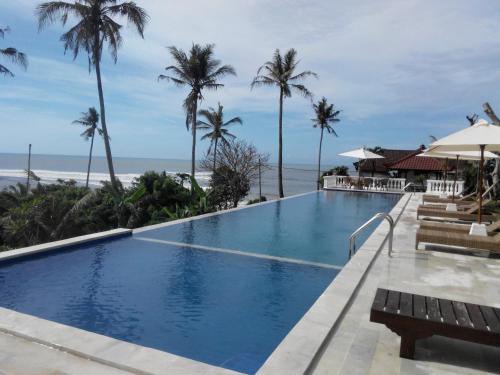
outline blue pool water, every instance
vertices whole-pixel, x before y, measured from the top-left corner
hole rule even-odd
[[[344,265],[348,259],[348,238],[352,232],[378,212],[389,212],[399,199],[400,195],[373,193],[363,193],[332,191],[326,191],[301,196],[211,217],[138,233],[137,236],[184,243],[237,250],[336,265]],[[358,238],[358,244],[362,244],[371,232],[367,231]]]
[[[83,245],[61,251],[26,257],[0,263],[0,306],[141,345],[158,349],[192,359],[246,373],[255,373],[336,276],[347,259],[347,239],[351,232],[377,212],[390,210],[400,197],[392,195],[321,192],[161,228],[140,231],[133,236]],[[326,263],[322,266],[264,258],[263,254],[304,261]],[[236,254],[196,248],[197,245],[240,250],[249,254]],[[174,245],[168,241],[188,244]]]
[[[212,364],[247,373],[254,373],[334,278],[337,270],[277,261],[149,243],[131,238],[126,238],[15,262],[8,262],[0,268],[0,304],[4,307],[61,323]]]

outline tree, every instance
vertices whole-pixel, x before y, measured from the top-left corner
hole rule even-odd
[[[282,56],[277,48],[272,59],[273,60],[267,62],[258,69],[257,75],[253,80],[251,84],[251,88],[259,86],[271,86],[279,88],[279,109],[278,132],[278,168],[279,194],[280,198],[284,197],[283,186],[283,177],[282,173],[283,167],[283,144],[282,140],[283,116],[283,99],[292,96],[292,90],[307,98],[312,98],[312,94],[303,84],[299,83],[309,76],[317,77],[316,73],[309,71],[304,71],[295,75],[295,71],[299,62],[297,59],[297,53],[295,49],[290,49]]]
[[[92,157],[93,146],[94,142],[95,132],[97,131],[100,136],[103,136],[103,132],[101,128],[98,127],[99,119],[99,115],[94,107],[92,107],[86,112],[82,112],[81,115],[82,117],[80,119],[73,121],[73,124],[81,125],[87,128],[84,131],[81,135],[86,141],[91,140],[87,172],[86,183],[86,188],[88,188],[89,183],[89,179]]]
[[[176,85],[180,87],[188,87],[190,90],[184,102],[183,106],[186,113],[186,125],[187,129],[192,131],[191,177],[195,179],[197,112],[198,102],[203,99],[202,90],[216,90],[224,86],[218,80],[228,75],[236,75],[235,69],[229,65],[221,65],[221,61],[214,58],[214,45],[210,44],[203,46],[197,44],[193,44],[188,54],[174,46],[168,47],[175,64],[165,68],[166,72],[171,72],[172,76],[166,75],[159,75],[158,80],[164,80],[171,81]]]
[[[148,14],[133,2],[117,3],[117,0],[79,0],[72,2],[56,1],[46,2],[39,5],[36,10],[40,30],[52,23],[59,21],[65,26],[69,18],[77,19],[78,23],[61,36],[61,40],[64,44],[65,53],[69,50],[73,52],[74,60],[82,49],[87,53],[89,61],[89,71],[93,66],[96,72],[100,109],[101,124],[104,137],[105,148],[109,172],[112,186],[116,188],[116,179],[113,164],[105,113],[105,106],[101,75],[101,62],[103,46],[107,44],[113,60],[117,63],[118,50],[122,43],[121,29],[123,27],[112,18],[116,16],[126,17],[129,23],[135,27],[139,35],[143,38],[145,26],[148,20]]]
[[[211,203],[221,210],[230,207],[228,206],[236,207],[241,199],[245,197],[249,192],[251,183],[257,179],[259,174],[259,162],[261,167],[267,169],[269,157],[268,155],[260,154],[254,146],[244,141],[232,141],[222,144],[220,150],[217,160],[216,168],[212,176],[210,183],[211,192],[210,195]],[[212,168],[214,155],[208,154],[201,164],[204,168],[208,169]]]
[[[223,107],[219,102],[217,110],[213,108],[209,108],[209,110],[201,110],[197,113],[206,119],[206,121],[197,121],[197,125],[198,129],[206,130],[208,132],[201,139],[203,140],[210,139],[210,145],[208,151],[209,154],[214,146],[213,159],[213,171],[215,171],[216,167],[217,148],[219,140],[220,140],[222,144],[228,144],[228,139],[233,139],[237,138],[226,129],[226,128],[234,124],[242,124],[242,121],[240,117],[235,117],[224,123]]]
[[[26,70],[28,65],[28,61],[27,56],[23,53],[12,47],[8,47],[4,49],[0,49],[0,56],[2,56],[9,60],[15,64],[19,65]],[[0,65],[0,74],[3,74],[5,76],[9,76],[13,77],[14,75],[8,68],[1,64]],[[5,33],[10,31],[9,27],[1,28],[0,26],[0,38],[4,39]]]
[[[333,104],[328,104],[327,100],[324,96],[317,104],[313,104],[313,108],[315,113],[315,117],[316,118],[312,119],[313,123],[313,127],[320,128],[320,137],[318,157],[317,185],[317,190],[321,189],[320,188],[321,170],[321,160],[322,146],[324,131],[325,130],[330,134],[332,134],[337,137],[339,137],[332,126],[335,122],[339,122],[340,120],[338,117],[340,113],[340,110],[335,110]]]

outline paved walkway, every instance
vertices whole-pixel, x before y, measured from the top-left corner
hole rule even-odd
[[[131,373],[114,368],[55,349],[45,346],[17,337],[6,334],[0,333],[0,375],[89,375],[131,375]]]
[[[378,257],[358,293],[327,346],[314,371],[314,375],[335,374],[346,374],[350,375],[365,374],[469,374],[500,373],[500,349],[446,338],[434,337],[417,341],[416,360],[399,359],[400,338],[382,324],[369,323],[369,312],[377,286],[421,294],[500,307],[500,260],[438,251],[414,250],[415,233],[418,226],[416,218],[416,209],[421,200],[420,196],[415,195],[411,199],[395,230],[393,256],[389,258],[385,249]]]

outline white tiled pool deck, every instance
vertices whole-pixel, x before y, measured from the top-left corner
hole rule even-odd
[[[437,337],[417,341],[416,352],[416,360],[406,360],[399,357],[400,338],[383,325],[369,322],[370,308],[377,288],[382,287],[426,295],[500,307],[500,260],[475,256],[428,250],[421,245],[420,250],[415,251],[415,234],[418,224],[416,217],[416,210],[421,201],[421,195],[413,195],[395,230],[393,255],[389,258],[386,249],[379,255],[343,318],[337,326],[331,338],[312,372],[316,375],[337,374],[355,375],[360,374],[467,374],[500,373],[500,349],[461,341]]]
[[[377,287],[382,287],[500,307],[500,260],[474,256],[426,250],[414,250],[415,231],[418,226],[416,209],[421,200],[420,195],[412,195],[407,206],[403,199],[392,212],[403,212],[395,229],[393,254],[389,258],[386,247],[380,254],[374,243],[380,242],[387,232],[387,225],[382,224],[359,251],[336,285],[328,287],[337,293],[349,289],[344,283],[362,275],[353,271],[367,264],[378,253],[374,262],[345,310],[341,305],[334,309],[335,303],[319,307],[307,314],[317,313],[324,318],[315,325],[325,325],[326,331],[330,330],[331,310],[338,311],[340,317],[322,351],[305,373],[321,374],[465,374],[500,373],[500,349],[443,338],[435,337],[417,342],[416,361],[399,359],[399,337],[384,326],[369,322],[369,311]],[[40,325],[40,319],[2,310],[0,322],[0,374],[38,375],[59,374],[160,374],[167,373],[197,374],[214,373],[227,374],[235,372],[175,357],[168,354],[102,337],[98,341],[95,333],[80,332],[77,340],[73,335],[76,329],[49,322]],[[287,351],[292,348],[303,350],[315,347],[307,344],[307,338],[315,335],[315,331],[294,330],[297,336],[292,346],[284,345],[276,360],[262,373],[277,374],[304,373],[302,366],[282,366],[282,360],[293,362],[287,355],[297,356],[297,351]],[[74,342],[78,342],[78,351],[59,350]],[[53,347],[42,345],[49,339],[54,343],[63,342],[68,344]],[[7,328],[16,326],[16,335],[10,335]],[[299,362],[310,363],[312,355],[308,355]],[[99,360],[85,354],[95,352]],[[30,341],[31,336],[41,339],[37,342]],[[300,327],[304,327],[308,320],[304,318]],[[101,348],[92,342],[108,345]],[[22,256],[24,252],[20,251],[12,256]],[[339,294],[331,295],[338,301]]]

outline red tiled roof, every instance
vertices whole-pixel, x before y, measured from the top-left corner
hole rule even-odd
[[[379,152],[376,153],[385,157],[382,159],[375,159],[369,160],[361,165],[361,171],[367,173],[373,172],[380,173],[387,173],[388,171],[387,166],[396,162],[408,156],[414,155],[419,150],[405,150],[387,149],[383,149]],[[358,163],[353,163],[356,165]]]
[[[417,155],[421,153],[421,151],[417,151],[412,154],[405,157],[397,161],[387,165],[387,169],[398,170],[410,170],[429,171],[436,172],[443,171],[445,165],[444,160],[435,158],[425,157],[418,157]],[[453,169],[449,165],[448,170]]]

